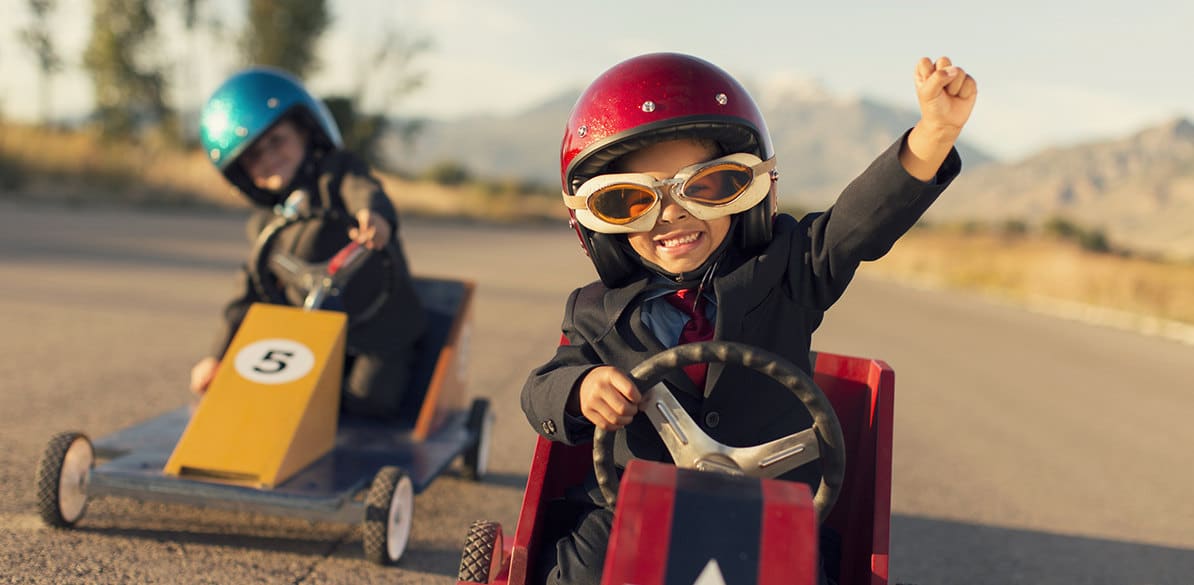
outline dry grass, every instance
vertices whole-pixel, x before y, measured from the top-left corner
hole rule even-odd
[[[18,188],[5,191],[4,184],[12,181],[0,181],[0,196],[78,204],[106,202],[137,205],[189,205],[239,208],[248,205],[198,150],[186,152],[160,144],[104,141],[91,132],[54,132],[23,125],[0,122],[0,174],[7,168],[18,168],[22,177]],[[503,222],[567,218],[566,212],[555,197],[526,197],[514,192],[477,185],[451,187],[378,173],[387,192],[404,215],[462,218]]]
[[[411,181],[387,174],[378,174],[385,189],[403,214],[411,215],[467,219],[492,222],[518,222],[548,220],[564,221],[569,216],[557,197],[527,196],[511,191],[495,191],[480,185],[447,186],[425,181]]]
[[[891,253],[868,268],[868,272],[955,288],[981,291],[1021,301],[1055,300],[1105,307],[1156,318],[1194,324],[1194,265],[1149,260],[1088,252],[1069,242],[1038,237],[1021,237],[986,234],[963,234],[915,229],[899,241]]]
[[[164,145],[151,143],[105,142],[92,132],[50,132],[22,125],[6,124],[0,126],[0,155],[10,165],[20,169],[22,176],[20,189],[5,195],[46,200],[83,203],[91,201],[155,205],[162,204],[204,204],[220,206],[239,206],[239,197],[223,183],[218,174],[199,152],[184,153]]]

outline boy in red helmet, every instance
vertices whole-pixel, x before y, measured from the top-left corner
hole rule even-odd
[[[826,310],[841,296],[861,262],[879,259],[916,221],[961,170],[954,146],[978,96],[975,81],[947,58],[919,60],[914,74],[921,120],[875,160],[827,210],[798,219],[775,212],[776,161],[766,126],[754,101],[730,75],[710,63],[682,54],[650,54],[624,61],[599,76],[580,97],[571,114],[560,152],[563,194],[578,234],[601,279],[571,293],[565,307],[562,343],[551,361],[532,371],[522,391],[522,407],[532,426],[547,439],[573,444],[591,441],[594,426],[617,433],[613,458],[620,468],[631,458],[671,461],[665,446],[637,404],[642,396],[626,373],[648,357],[680,343],[710,339],[740,342],[778,353],[810,374],[810,341]],[[664,381],[683,407],[711,438],[730,446],[757,445],[812,426],[811,417],[798,399],[778,384],[752,371],[716,365],[689,367]],[[599,583],[613,518],[593,480],[570,491],[558,510],[539,556],[538,577],[548,583]],[[806,465],[780,477],[817,486],[821,470]],[[831,580],[837,570],[832,561],[823,563]],[[827,539],[823,534],[823,559],[832,557]]]

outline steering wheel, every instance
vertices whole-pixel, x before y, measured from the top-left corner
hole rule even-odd
[[[809,376],[786,359],[770,352],[741,343],[718,341],[709,341],[676,346],[639,363],[629,374],[640,389],[646,388],[639,409],[645,412],[668,449],[678,467],[765,478],[773,478],[818,459],[822,459],[822,478],[813,499],[819,523],[824,521],[839,495],[845,472],[844,439],[840,423],[829,401]],[[739,365],[764,374],[781,384],[799,398],[813,416],[813,427],[757,446],[738,448],[726,446],[710,438],[692,419],[662,382],[666,373],[696,363],[717,363]],[[613,453],[615,433],[597,428],[594,433],[593,458],[597,481],[608,507],[612,510],[616,502],[618,485]]]
[[[277,215],[256,238],[247,268],[252,284],[260,297],[276,304],[293,304],[287,296],[283,287],[291,287],[304,295],[303,308],[310,310],[320,308],[328,297],[342,291],[349,280],[366,262],[372,251],[352,241],[326,261],[313,263],[303,261],[290,254],[274,250],[279,236],[286,229],[298,224],[319,220],[331,223],[346,233],[356,223],[341,212],[321,210],[313,213],[290,213]],[[396,248],[391,240],[384,249],[387,268],[379,291],[362,310],[352,312],[349,316],[349,326],[367,320],[378,312],[389,296],[393,278],[390,267],[401,261]]]

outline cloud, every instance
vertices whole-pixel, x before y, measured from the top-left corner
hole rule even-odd
[[[756,100],[761,108],[768,109],[773,108],[787,101],[795,99],[804,102],[818,102],[849,101],[853,97],[849,95],[832,93],[821,80],[813,76],[788,70],[774,72],[762,78],[754,91]],[[745,79],[740,79],[744,84],[749,82]]]
[[[412,12],[414,21],[420,26],[429,30],[446,31],[458,29],[468,23],[483,23],[483,28],[487,34],[495,35],[521,34],[529,31],[529,25],[524,17],[515,11],[505,7],[505,3],[497,3],[480,0],[457,0],[450,2],[426,0],[418,3]]]
[[[409,112],[432,117],[454,117],[464,113],[512,113],[528,107],[536,101],[553,95],[561,90],[557,80],[509,63],[454,59],[431,55],[423,62],[433,74],[427,79],[427,84],[404,103],[404,109]]]

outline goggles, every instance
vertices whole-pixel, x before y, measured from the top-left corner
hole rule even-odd
[[[609,234],[643,232],[653,229],[662,209],[662,198],[665,188],[674,201],[695,217],[702,220],[715,219],[748,210],[768,196],[776,162],[774,157],[764,161],[752,154],[737,153],[683,168],[670,179],[656,179],[648,174],[626,173],[597,175],[581,184],[574,195],[563,194],[565,205],[575,211],[577,221],[583,226],[596,232]],[[755,180],[764,175],[768,180]]]

